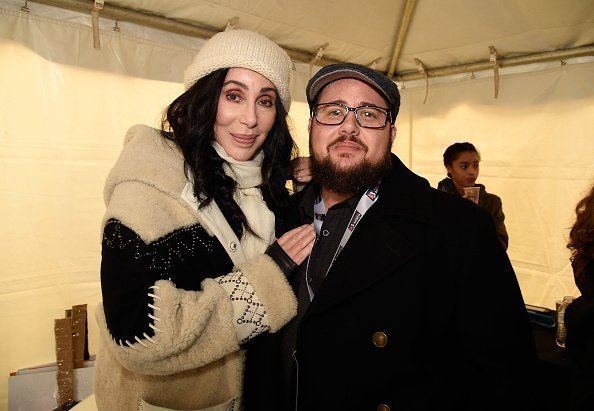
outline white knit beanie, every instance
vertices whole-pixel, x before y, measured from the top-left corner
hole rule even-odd
[[[289,90],[290,73],[293,66],[291,59],[283,49],[274,42],[258,33],[246,30],[229,30],[218,33],[208,40],[199,51],[193,62],[186,70],[184,74],[184,84],[187,91],[197,80],[221,68],[231,68],[235,67],[244,68],[254,71],[264,76],[271,81],[276,88],[282,103],[288,113],[291,102]]]

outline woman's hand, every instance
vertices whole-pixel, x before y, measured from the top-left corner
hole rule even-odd
[[[291,162],[292,175],[294,180],[298,183],[303,184],[309,182],[312,178],[311,161],[310,157],[295,157]]]
[[[313,246],[315,236],[313,228],[313,224],[307,224],[296,228],[287,232],[277,240],[278,243],[289,257],[298,265],[302,263],[309,255]]]

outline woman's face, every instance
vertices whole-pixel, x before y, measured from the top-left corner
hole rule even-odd
[[[275,121],[276,111],[276,89],[270,80],[258,73],[244,68],[230,68],[227,74],[219,98],[214,129],[216,141],[225,151],[232,158],[239,161],[246,161],[252,159],[259,151]]]
[[[463,192],[463,187],[469,187],[474,186],[479,175],[479,158],[476,152],[470,151],[465,151],[460,154],[459,157],[454,160],[451,165],[446,167],[452,179],[455,186],[459,192]]]

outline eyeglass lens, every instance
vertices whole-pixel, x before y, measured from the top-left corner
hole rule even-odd
[[[328,125],[337,125],[342,123],[347,116],[349,111],[354,111],[357,123],[362,127],[373,128],[380,128],[385,126],[387,119],[387,110],[378,107],[368,106],[364,106],[353,108],[338,104],[319,104],[316,109],[316,118],[320,123]]]

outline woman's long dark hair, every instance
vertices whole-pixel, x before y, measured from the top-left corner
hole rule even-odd
[[[220,69],[202,78],[170,104],[165,111],[161,123],[162,135],[177,144],[182,152],[188,169],[194,181],[194,194],[201,202],[200,207],[206,207],[213,199],[219,207],[236,235],[241,239],[245,230],[255,234],[249,225],[246,216],[232,197],[237,185],[236,181],[224,173],[223,168],[224,161],[216,152],[210,143],[215,140],[214,129],[219,98],[228,69]],[[264,159],[261,167],[263,182],[260,188],[266,203],[273,212],[287,202],[289,195],[285,185],[290,172],[290,160],[297,155],[297,147],[291,137],[287,120],[287,114],[277,93],[275,122],[261,148],[264,153]]]
[[[594,184],[588,194],[578,202],[575,208],[576,216],[576,220],[570,231],[569,241],[567,246],[572,253],[572,263],[576,282],[579,286],[586,281],[593,282],[594,268]],[[589,275],[591,278],[584,278]]]

